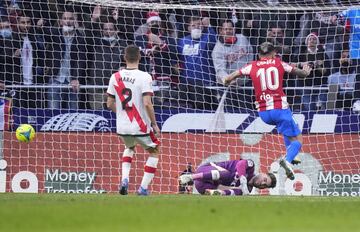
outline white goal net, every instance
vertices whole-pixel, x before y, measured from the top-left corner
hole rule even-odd
[[[360,139],[359,135],[360,89],[360,57],[357,53],[360,46],[360,5],[355,1],[328,0],[198,1],[194,0],[180,1],[52,0],[47,1],[17,0],[6,0],[0,2],[0,87],[2,94],[0,109],[1,144],[0,163],[0,192],[83,193],[117,193],[121,177],[121,158],[124,146],[116,133],[115,115],[106,108],[106,90],[111,75],[126,65],[123,58],[125,46],[135,43],[141,50],[140,68],[153,76],[154,104],[157,121],[162,131],[160,136],[161,150],[158,168],[150,188],[150,192],[164,194],[180,192],[177,179],[182,172],[193,170],[202,163],[244,158],[254,160],[257,172],[274,172],[278,178],[277,188],[257,193],[280,195],[360,196]],[[306,63],[314,69],[305,80],[294,75],[285,75],[283,84],[289,104],[303,135],[303,146],[299,157],[303,162],[295,167],[296,173],[294,181],[287,179],[283,170],[279,168],[277,161],[286,151],[282,136],[277,133],[275,127],[262,122],[255,109],[252,82],[246,76],[228,88],[224,87],[223,80],[229,74],[258,58],[258,45],[267,40],[276,46],[278,55],[282,60],[300,68]],[[134,192],[139,187],[148,153],[138,147],[132,162],[129,191]],[[36,137],[31,143],[20,143],[15,136],[15,130],[21,124],[30,124],[36,129]]]

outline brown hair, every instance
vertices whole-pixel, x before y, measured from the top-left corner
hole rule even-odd
[[[125,49],[125,53],[124,57],[126,62],[129,63],[135,63],[139,61],[140,59],[140,48],[135,45],[128,45]]]
[[[274,188],[276,186],[277,180],[274,174],[272,173],[267,173],[271,180],[271,183],[269,187],[272,188]]]
[[[260,45],[259,50],[259,55],[262,56],[266,56],[270,54],[275,51],[276,51],[276,48],[272,43],[268,42],[264,42]]]

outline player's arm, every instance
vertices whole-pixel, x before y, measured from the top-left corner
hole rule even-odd
[[[160,133],[160,130],[157,124],[155,116],[154,108],[152,102],[152,94],[148,93],[144,93],[143,96],[143,103],[148,116],[149,116],[151,123],[152,128],[153,128],[156,133]]]
[[[282,65],[285,71],[286,72],[292,74],[293,74],[302,78],[304,78],[308,76],[312,70],[312,68],[307,64],[303,65],[302,69],[297,68],[290,65],[288,63],[282,62]]]
[[[147,80],[144,81],[142,87],[143,104],[146,112],[151,122],[151,126],[154,130],[155,133],[160,133],[160,130],[157,124],[155,114],[153,105],[152,100],[153,93],[152,84],[152,78],[148,73],[147,75]]]
[[[252,65],[250,64],[251,65],[246,65],[246,66],[240,69],[235,71],[226,77],[225,77],[224,81],[224,85],[228,85],[234,80],[239,77],[246,76],[246,75],[250,75],[250,73]]]
[[[241,76],[240,70],[236,70],[226,77],[225,77],[224,81],[224,85],[229,85],[232,81]]]
[[[108,93],[107,100],[107,107],[115,113],[116,113],[116,105],[115,96]]]
[[[301,69],[294,67],[292,71],[290,72],[293,74],[302,78],[304,78],[308,76],[312,70],[312,69],[309,65],[305,64],[302,68],[303,69]]]
[[[116,101],[115,96],[116,92],[114,88],[114,75],[112,75],[110,79],[109,84],[107,91],[107,108],[111,110],[115,113],[116,113]]]

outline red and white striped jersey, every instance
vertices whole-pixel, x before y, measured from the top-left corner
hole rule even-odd
[[[288,109],[288,104],[286,96],[283,90],[283,79],[285,72],[290,73],[293,69],[293,67],[277,58],[272,59],[270,58],[264,58],[258,61],[254,61],[244,67],[240,69],[240,75],[247,75],[251,77],[253,84],[256,98],[255,105],[258,111],[262,111],[276,109]]]
[[[123,69],[112,75],[109,82],[107,93],[115,98],[116,106],[116,117],[117,133],[121,135],[140,135],[149,134],[151,130],[151,121],[145,109],[143,102],[143,95],[148,94],[153,95],[152,82],[152,77],[148,73],[135,69]]]

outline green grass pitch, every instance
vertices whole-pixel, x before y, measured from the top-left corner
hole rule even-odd
[[[231,232],[253,232],[257,231],[272,232],[279,232],[283,231],[294,232],[314,231],[319,232],[349,232],[360,231],[360,198],[293,197],[254,196],[242,197],[219,197],[188,195],[155,195],[148,197],[109,195],[79,195],[21,194],[0,194],[0,232],[21,232],[25,231],[38,232],[79,232],[83,231],[90,232],[153,232]]]

